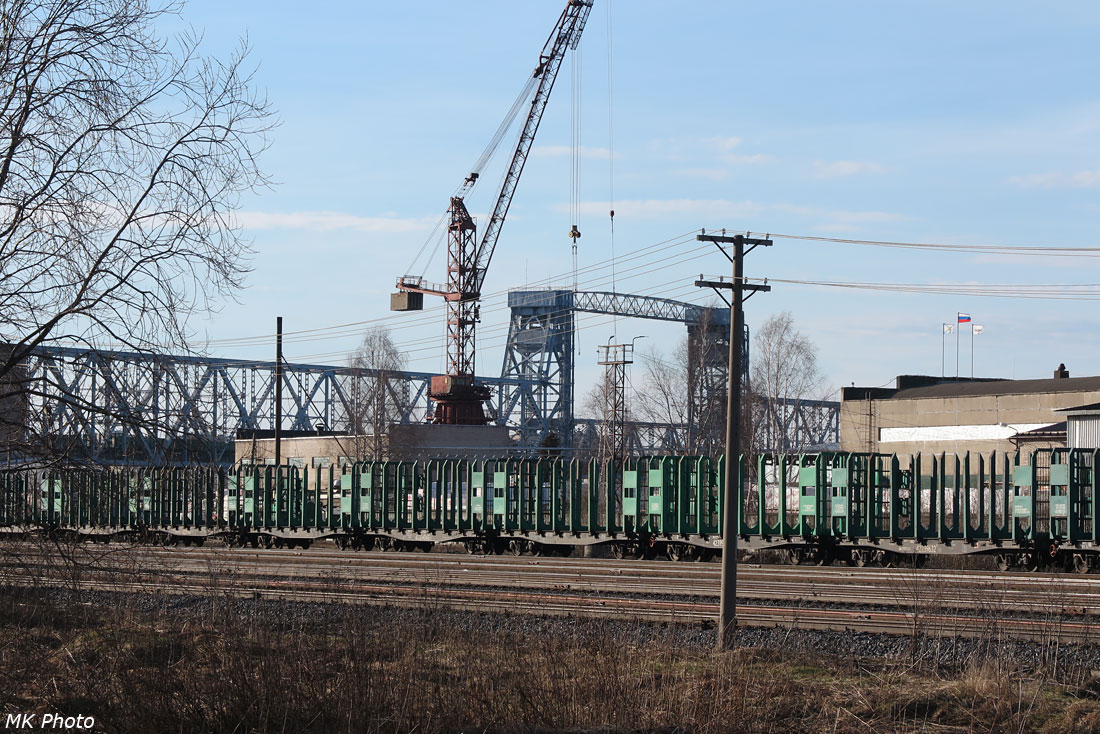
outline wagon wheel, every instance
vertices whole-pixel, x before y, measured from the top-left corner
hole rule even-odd
[[[856,567],[865,567],[869,561],[869,552],[861,549],[851,550],[851,564]]]
[[[1083,554],[1073,554],[1071,561],[1071,567],[1074,572],[1080,574],[1088,573],[1090,569],[1089,559]]]
[[[671,561],[678,562],[683,560],[683,547],[677,543],[669,543],[666,547],[666,556]]]
[[[626,554],[625,544],[617,543],[612,544],[610,549],[611,555],[614,559],[621,560],[625,558]]]
[[[544,544],[538,543],[530,543],[528,549],[532,556],[541,557],[547,555],[547,548]]]
[[[1011,564],[1007,556],[1002,553],[997,553],[994,558],[997,570],[1002,572],[1006,571],[1010,568]]]
[[[512,539],[508,541],[507,547],[510,554],[514,556],[519,556],[523,554],[525,550],[525,545],[524,541]]]

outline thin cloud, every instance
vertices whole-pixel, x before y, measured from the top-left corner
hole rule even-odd
[[[882,173],[885,169],[879,164],[872,162],[843,160],[833,161],[826,161],[818,160],[813,162],[813,169],[815,177],[823,179],[837,178],[857,175]]]
[[[325,211],[281,212],[242,211],[236,213],[234,219],[236,224],[244,229],[257,230],[288,229],[321,232],[345,231],[398,233],[420,231],[430,229],[436,222],[436,218],[365,217],[339,212]]]
[[[765,154],[755,154],[743,155],[730,153],[721,157],[722,162],[732,165],[741,165],[739,164],[754,165],[768,163],[773,160],[773,156]]]
[[[907,216],[892,212],[868,210],[864,211],[838,210],[806,206],[779,204],[772,206],[777,211],[818,221],[810,227],[816,231],[827,234],[840,234],[860,231],[864,229],[863,225],[895,222],[910,220]]]
[[[617,216],[626,216],[638,218],[656,218],[673,215],[691,215],[714,218],[723,217],[740,217],[759,214],[765,210],[764,206],[751,201],[733,201],[725,199],[649,199],[615,201],[614,206]],[[587,202],[581,204],[579,208],[582,214],[593,216],[605,216],[611,207],[610,202]],[[560,205],[558,210],[565,210]]]
[[[704,139],[703,142],[709,146],[716,149],[721,152],[728,153],[741,145],[743,141],[742,138],[729,136],[717,136]]]
[[[728,178],[729,173],[726,169],[708,168],[687,168],[676,171],[677,175],[693,178],[705,178],[710,180],[719,181]]]
[[[550,145],[546,146],[534,146],[531,150],[532,155],[538,157],[557,157],[570,156],[572,151],[571,146],[559,145]],[[602,160],[609,160],[612,156],[611,151],[605,147],[600,147],[580,146],[580,153],[583,158]],[[620,154],[615,152],[614,157],[616,160],[620,158]]]
[[[1014,176],[1008,179],[1010,183],[1026,188],[1095,188],[1100,187],[1100,170],[1093,171],[1081,171],[1074,173],[1052,172]]]

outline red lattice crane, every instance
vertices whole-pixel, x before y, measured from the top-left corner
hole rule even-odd
[[[476,223],[466,208],[464,197],[477,182],[479,172],[471,173],[457,195],[450,199],[448,233],[447,278],[445,284],[429,283],[417,276],[403,276],[397,280],[397,292],[391,298],[391,310],[401,311],[420,310],[423,306],[423,294],[442,296],[446,301],[447,347],[447,374],[431,379],[430,397],[436,404],[433,422],[447,424],[482,425],[488,422],[483,403],[490,397],[489,388],[475,384],[475,329],[479,319],[479,302],[483,283],[505,219],[566,51],[576,48],[593,4],[593,0],[569,0],[543,48],[529,85],[535,87],[530,108],[504,180],[479,244]]]

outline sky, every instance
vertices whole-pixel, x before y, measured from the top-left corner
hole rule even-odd
[[[700,229],[878,241],[1019,247],[1097,247],[1100,218],[1100,4],[1092,2],[868,1],[775,2],[596,0],[577,58],[565,61],[485,281],[477,373],[499,375],[508,326],[504,295],[511,287],[571,286],[574,275],[569,228],[578,224],[578,286],[709,303],[716,297],[693,286],[699,275],[727,275],[730,265],[718,251],[693,239]],[[444,280],[444,248],[432,253],[433,228],[535,65],[565,0],[392,3],[319,0],[313,3],[189,0],[179,20],[204,34],[203,50],[221,58],[247,37],[257,87],[267,95],[281,120],[261,164],[277,183],[242,200],[239,218],[255,248],[246,287],[211,319],[193,323],[198,346],[214,356],[272,359],[275,316],[284,316],[287,360],[342,365],[368,327],[389,327],[413,371],[443,371],[443,307],[428,296],[424,313],[391,314],[388,297],[398,276],[408,273]],[[745,306],[750,329],[785,310],[815,345],[827,385],[885,385],[901,374],[956,374],[955,334],[945,338],[942,325],[967,312],[985,331],[973,339],[976,376],[1048,378],[1060,362],[1075,376],[1100,374],[1100,322],[1094,300],[1059,300],[1066,284],[1100,284],[1098,252],[1066,256],[1005,251],[944,251],[857,245],[772,235],[774,246],[748,255],[745,275],[770,279],[773,291],[755,295]],[[670,355],[685,332],[674,324],[587,315],[578,322],[578,397],[599,376],[596,345],[642,336],[638,350]],[[466,204],[481,220],[489,209],[515,138],[512,132]],[[579,100],[581,168],[577,222],[570,215],[573,96]],[[935,286],[949,294],[818,286],[784,281],[832,281]],[[989,285],[1018,285],[1048,284],[1044,298],[986,297]],[[970,331],[963,327],[958,373],[970,375]],[[644,363],[632,366],[632,382],[640,384]]]

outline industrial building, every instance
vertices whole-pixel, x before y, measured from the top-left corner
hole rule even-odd
[[[843,388],[840,418],[840,446],[843,451],[912,454],[1009,451],[1059,447],[1100,448],[1100,376],[1072,377],[1062,364],[1049,379],[1022,380],[979,378],[948,378],[913,375],[897,376],[895,388],[853,387]],[[1067,423],[1072,427],[1067,443]]]

